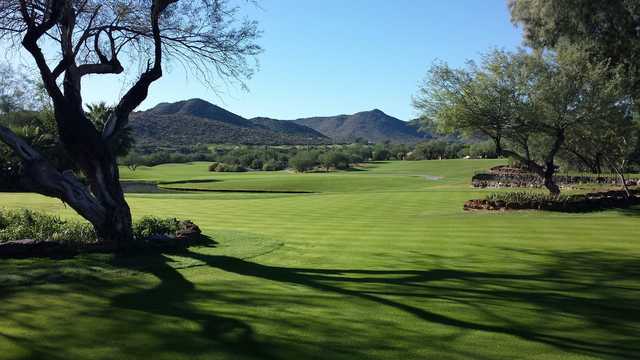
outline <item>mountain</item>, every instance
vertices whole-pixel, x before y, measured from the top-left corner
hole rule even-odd
[[[352,142],[359,138],[365,139],[371,142],[377,143],[387,141],[395,143],[415,143],[425,139],[425,135],[419,132],[417,128],[408,123],[388,115],[377,109],[369,111],[361,112],[351,115],[341,115],[329,117],[317,117],[305,118],[294,120],[296,124],[303,125],[313,129],[337,142]]]
[[[255,124],[269,129],[275,132],[287,133],[288,134],[297,135],[306,138],[320,138],[330,140],[329,138],[317,131],[306,126],[298,124],[292,121],[280,120],[264,117],[258,117],[250,119],[250,121]]]
[[[248,120],[242,117],[201,99],[192,99],[173,103],[160,103],[153,108],[146,111],[154,115],[178,115],[204,118],[223,122],[243,127],[251,127],[252,123]]]
[[[161,103],[148,110],[134,113],[131,117],[130,126],[139,145],[164,146],[181,146],[199,144],[227,143],[242,144],[269,144],[273,145],[300,144],[318,144],[331,143],[330,139],[314,130],[301,125],[279,120],[265,118],[247,119],[200,99],[193,99],[174,103]]]

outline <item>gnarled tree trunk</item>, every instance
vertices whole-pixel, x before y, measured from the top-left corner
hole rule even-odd
[[[120,184],[116,157],[112,150],[119,134],[128,124],[130,115],[146,98],[151,84],[162,77],[162,54],[176,58],[191,66],[200,74],[207,74],[210,67],[217,73],[238,78],[251,74],[243,57],[257,55],[261,49],[251,41],[259,35],[254,22],[244,22],[238,28],[231,25],[234,12],[218,1],[198,0],[184,1],[169,12],[165,10],[179,0],[160,0],[138,1],[115,0],[107,2],[98,0],[77,1],[71,0],[13,0],[0,2],[0,38],[20,43],[34,60],[44,87],[52,102],[60,140],[69,155],[87,179],[88,186],[77,179],[72,171],[60,171],[51,165],[33,148],[14,134],[10,129],[0,126],[0,140],[8,144],[24,161],[29,188],[36,192],[62,200],[93,224],[99,237],[120,249],[125,249],[133,243],[131,215]],[[146,63],[146,67],[114,108],[103,129],[96,129],[83,112],[82,77],[89,75],[121,74],[124,70],[118,56],[122,53]],[[161,27],[161,17],[166,24]],[[40,45],[47,50],[47,57]]]

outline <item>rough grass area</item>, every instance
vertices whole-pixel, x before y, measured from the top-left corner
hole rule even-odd
[[[88,255],[66,260],[0,260],[0,359],[103,359],[126,358],[179,359],[582,359],[631,359],[640,354],[640,303],[640,209],[631,209],[578,214],[565,214],[530,211],[509,213],[465,213],[461,207],[466,199],[481,198],[489,192],[471,188],[470,179],[475,171],[497,165],[497,161],[454,161],[395,162],[376,164],[357,172],[326,174],[327,180],[315,180],[324,174],[253,173],[239,174],[210,174],[204,164],[164,166],[124,174],[129,178],[166,181],[210,179],[235,189],[277,187],[284,182],[316,191],[312,194],[260,194],[206,193],[133,194],[128,197],[136,217],[151,215],[193,219],[218,245],[193,248],[183,254],[122,258]],[[2,206],[37,208],[74,219],[73,212],[54,200],[28,194],[0,194]]]

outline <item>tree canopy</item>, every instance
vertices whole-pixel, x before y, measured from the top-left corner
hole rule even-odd
[[[575,45],[580,45],[589,55],[594,62],[609,61],[613,65],[620,65],[624,71],[630,88],[636,99],[640,98],[640,38],[640,2],[633,0],[508,0],[513,22],[524,27],[525,33],[525,40],[532,46],[538,48],[556,48],[562,41],[567,41]]]
[[[480,65],[470,61],[465,69],[454,69],[443,63],[433,65],[414,102],[417,109],[423,112],[423,116],[449,132],[461,131],[468,136],[478,133],[494,140],[497,154],[512,157],[545,179],[545,184],[552,194],[558,194],[560,190],[552,178],[557,169],[556,159],[569,140],[581,131],[593,140],[603,119],[607,119],[607,126],[617,128],[628,113],[620,79],[611,76],[610,66],[606,63],[593,63],[586,60],[583,51],[567,45],[560,51],[539,51],[529,52],[522,50],[513,53],[497,50],[484,55]]]

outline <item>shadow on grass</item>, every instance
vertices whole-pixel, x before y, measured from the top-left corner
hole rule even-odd
[[[363,299],[405,312],[422,321],[448,326],[461,330],[473,330],[514,336],[526,340],[551,345],[564,350],[595,356],[630,358],[640,353],[640,342],[624,342],[617,339],[616,335],[626,336],[638,330],[640,323],[640,309],[634,299],[640,294],[640,288],[630,289],[613,287],[607,283],[615,280],[636,279],[640,276],[640,259],[624,259],[608,258],[597,252],[571,253],[554,253],[555,264],[533,274],[513,274],[478,272],[441,269],[423,271],[413,270],[330,270],[276,267],[263,265],[231,257],[206,255],[191,252],[188,256],[229,272],[284,283],[302,285],[322,291]],[[582,329],[567,329],[560,332],[518,324],[517,319],[507,319],[496,313],[491,316],[503,324],[482,323],[433,312],[428,309],[407,304],[399,299],[417,298],[440,299],[480,308],[485,304],[497,302],[534,306],[543,314],[558,314],[579,319],[599,328],[605,328],[611,336],[597,342],[571,337],[571,332]],[[352,284],[369,285],[370,289],[350,289]],[[591,284],[575,279],[577,273],[587,279],[592,278]],[[461,282],[460,286],[434,284],[442,282]],[[482,309],[485,314],[490,310]]]
[[[600,252],[550,251],[531,251],[504,248],[496,250],[505,252],[512,262],[527,259],[530,270],[515,273],[461,270],[441,267],[427,270],[320,269],[271,266],[233,257],[199,253],[197,248],[178,254],[193,261],[195,266],[216,268],[231,273],[286,285],[298,285],[332,296],[337,295],[345,300],[354,299],[404,313],[425,324],[445,326],[461,335],[471,331],[511,336],[528,341],[552,346],[565,351],[589,356],[628,359],[640,354],[640,344],[635,337],[640,329],[640,308],[637,301],[640,291],[638,284],[629,282],[640,278],[640,258]],[[231,357],[258,359],[277,359],[279,351],[292,352],[300,348],[299,339],[287,339],[285,334],[269,334],[278,338],[278,345],[262,341],[248,321],[216,313],[216,309],[195,305],[200,300],[232,301],[217,292],[197,287],[171,264],[172,259],[160,253],[145,256],[116,258],[111,263],[115,269],[147,273],[158,279],[159,283],[153,287],[141,286],[112,293],[118,284],[90,274],[85,277],[73,276],[57,280],[77,285],[82,289],[105,295],[110,304],[101,317],[115,317],[124,325],[123,331],[147,332],[158,338],[154,351],[170,351],[194,357],[209,353],[212,346]],[[317,307],[322,300],[275,293],[263,294],[258,291],[244,293],[245,300],[233,308],[242,319],[242,306],[274,306],[287,304]],[[150,319],[179,319],[199,325],[192,332],[168,334],[150,325]],[[331,319],[302,318],[300,326],[318,330],[317,326],[323,326],[328,333],[342,331],[341,336],[364,337],[366,333],[348,335],[348,324],[332,323]],[[332,344],[325,354],[350,353],[350,358],[366,358],[366,349],[354,347],[350,341]],[[4,334],[5,338],[31,348],[34,354],[45,355],[50,349],[36,347],[38,339],[21,338]],[[430,308],[435,301],[458,305],[459,312],[445,312]],[[523,320],[510,311],[514,308],[521,309],[541,321]],[[313,347],[319,349],[326,341],[324,331],[320,332]],[[13,297],[15,288],[2,289],[0,300]],[[491,264],[475,263],[473,269],[492,268]],[[424,335],[421,343],[414,346],[429,346],[429,335]],[[91,260],[75,266],[96,266]],[[0,317],[12,315],[0,310]],[[433,345],[446,347],[446,341]],[[462,350],[451,347],[451,353]],[[41,279],[34,275],[33,281]],[[129,315],[118,315],[122,311]]]
[[[640,206],[636,206],[628,208],[620,209],[617,211],[623,215],[628,216],[640,217]]]
[[[113,298],[110,304],[116,308],[140,311],[144,313],[177,318],[190,321],[199,324],[200,328],[199,334],[192,334],[185,336],[181,334],[174,334],[172,339],[165,339],[166,351],[179,351],[194,356],[208,351],[213,344],[227,353],[235,354],[239,356],[260,359],[276,359],[269,352],[269,346],[256,340],[254,331],[250,325],[243,321],[230,317],[217,315],[212,312],[204,311],[189,303],[200,291],[177,270],[169,265],[170,259],[163,255],[158,254],[147,257],[143,267],[135,265],[136,259],[118,259],[115,264],[137,270],[146,271],[161,280],[160,284],[153,288],[120,295]],[[194,338],[199,336],[206,339],[199,349]]]

